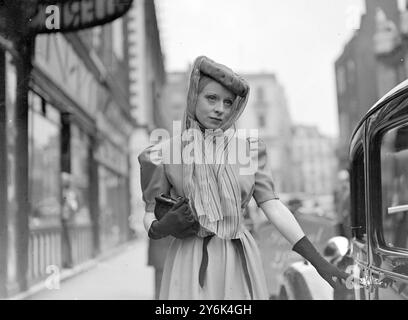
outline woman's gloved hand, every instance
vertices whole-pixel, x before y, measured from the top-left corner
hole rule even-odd
[[[331,264],[322,257],[313,245],[305,235],[302,239],[301,239],[294,245],[292,250],[298,253],[311,263],[316,269],[320,276],[325,280],[335,289],[342,287],[342,280],[346,281],[349,276],[350,275],[342,271],[335,266]]]
[[[197,235],[199,229],[199,225],[197,221],[195,221],[192,225],[188,227],[184,230],[180,232],[172,234],[172,236],[173,236],[179,239],[182,239]]]
[[[188,203],[188,199],[181,198],[178,202],[174,204],[172,208],[159,220],[152,223],[148,234],[150,238],[155,239],[159,239],[171,235],[178,238],[184,238],[196,234],[196,230],[193,234],[192,226],[196,221],[190,208]]]

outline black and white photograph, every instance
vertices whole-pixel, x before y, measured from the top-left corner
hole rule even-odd
[[[146,301],[152,319],[223,316],[257,316],[255,301],[312,300],[408,300],[408,0],[0,0],[0,301],[112,300]]]

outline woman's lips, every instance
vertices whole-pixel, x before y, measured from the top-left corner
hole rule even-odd
[[[210,119],[216,121],[221,122],[222,120],[222,119],[211,117],[209,117]]]

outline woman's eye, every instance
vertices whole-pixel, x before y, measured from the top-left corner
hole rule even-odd
[[[207,96],[207,99],[211,102],[215,102],[216,100],[216,96],[210,95],[211,96]]]
[[[226,100],[225,102],[224,100],[224,105],[229,106],[227,107],[231,107],[233,104],[234,103],[230,100]]]

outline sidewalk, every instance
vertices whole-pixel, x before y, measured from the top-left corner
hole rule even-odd
[[[37,293],[26,298],[26,300],[149,300],[154,298],[154,268],[147,266],[147,246],[148,240],[143,238],[135,241],[125,246],[122,252],[110,258],[97,262],[94,267],[88,269],[88,270],[73,276],[61,282],[59,289],[45,289]]]

